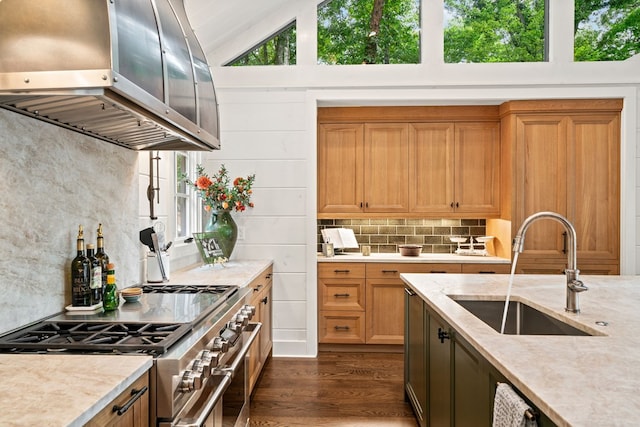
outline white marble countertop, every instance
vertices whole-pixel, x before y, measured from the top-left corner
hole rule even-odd
[[[221,265],[206,265],[191,267],[171,273],[169,282],[170,284],[213,285],[231,285],[243,287],[247,285],[272,264],[273,260],[233,260]]]
[[[540,310],[573,325],[600,335],[594,336],[521,336],[500,334],[453,301],[448,295],[467,296],[482,299],[506,298],[509,275],[443,274],[401,274],[402,279],[422,297],[429,306],[472,345],[535,405],[559,426],[636,426],[640,415],[640,335],[640,311],[637,306],[640,299],[640,276],[580,276],[590,290],[580,294],[581,314],[571,314],[564,311],[566,296],[565,276],[559,275],[515,275],[511,299],[523,301]],[[609,326],[597,326],[596,321],[607,321]]]
[[[0,426],[82,426],[122,392],[152,366],[153,360],[151,356],[101,355],[12,354],[0,354],[0,378],[4,379],[0,392]],[[272,264],[271,260],[230,261],[224,266],[198,266],[171,273],[170,284],[198,284],[246,286]]]
[[[81,426],[90,420],[111,401],[126,389],[152,366],[152,358],[148,356],[59,355],[45,354],[0,354],[0,376],[2,383],[0,390],[0,426]]]
[[[505,264],[510,264],[512,260],[491,256],[460,255],[454,254],[422,253],[418,256],[403,256],[398,253],[373,253],[369,256],[363,256],[362,253],[354,252],[332,256],[334,257],[326,257],[318,252],[318,262],[378,262],[382,263],[386,262],[395,263],[450,263],[455,264],[468,263]]]

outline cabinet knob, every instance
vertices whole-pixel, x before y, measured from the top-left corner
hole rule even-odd
[[[451,338],[449,333],[445,331],[440,328],[438,328],[438,338],[442,344],[445,340]]]

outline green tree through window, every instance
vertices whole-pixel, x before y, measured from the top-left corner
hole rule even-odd
[[[282,30],[259,44],[259,45],[244,53],[242,55],[226,64],[230,66],[270,65],[292,65],[296,64],[296,23],[294,22]]]
[[[445,0],[444,54],[446,63],[454,63],[469,62],[474,63],[497,62],[537,62],[545,60],[545,0]]]
[[[407,64],[420,62],[420,0],[332,0],[318,6],[318,64]]]
[[[640,53],[640,0],[575,0],[574,29],[575,34],[574,45],[574,57],[576,61],[599,61],[624,60]]]

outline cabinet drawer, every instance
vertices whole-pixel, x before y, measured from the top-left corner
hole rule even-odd
[[[365,344],[365,312],[329,311],[321,311],[319,321],[319,343],[338,343],[361,344]]]
[[[461,273],[461,268],[460,264],[439,263],[367,263],[366,268],[366,276],[368,279],[375,278],[399,278],[401,273]]]
[[[125,426],[149,426],[149,377],[148,372],[146,372],[122,393],[112,401],[91,420],[85,425],[86,427]],[[123,407],[129,404],[132,404],[120,415],[114,410],[114,406]]]
[[[509,274],[511,270],[511,264],[488,264],[479,263],[475,264],[462,264],[462,273],[473,274]]]
[[[319,279],[319,310],[352,310],[357,311],[365,309],[365,279]]]
[[[318,263],[318,278],[365,278],[365,263],[332,263]]]

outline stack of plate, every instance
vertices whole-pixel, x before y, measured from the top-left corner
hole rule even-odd
[[[134,302],[138,301],[141,297],[143,293],[143,292],[142,288],[136,287],[132,287],[130,288],[126,288],[121,291],[121,294],[123,298],[124,298],[126,302]]]

